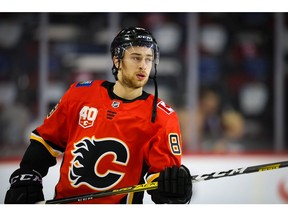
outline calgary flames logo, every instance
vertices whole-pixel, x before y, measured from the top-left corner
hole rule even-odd
[[[75,149],[71,152],[74,156],[71,162],[71,165],[69,171],[69,177],[72,187],[78,187],[81,185],[85,185],[93,189],[103,191],[111,188],[121,181],[125,174],[121,168],[125,167],[129,160],[129,152],[127,146],[122,142],[116,139],[108,138],[110,139],[97,139],[93,138],[85,138],[78,142],[74,144]]]

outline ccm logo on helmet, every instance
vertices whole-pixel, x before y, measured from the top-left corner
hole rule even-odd
[[[153,41],[153,39],[149,36],[143,35],[139,35],[138,34],[137,39],[145,39],[149,41]]]

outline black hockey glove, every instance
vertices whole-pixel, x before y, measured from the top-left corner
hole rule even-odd
[[[190,202],[192,195],[192,184],[190,172],[186,166],[182,165],[180,167],[174,166],[172,168],[168,167],[160,173],[159,177],[154,181],[158,181],[158,189],[154,190],[148,191],[151,195],[151,198],[155,204],[186,204]]]
[[[7,204],[31,204],[44,200],[44,195],[42,189],[42,178],[40,174],[35,171],[34,171],[27,169],[20,168],[15,171],[12,174],[9,180],[10,184],[10,188],[7,192],[6,194],[4,203]]]

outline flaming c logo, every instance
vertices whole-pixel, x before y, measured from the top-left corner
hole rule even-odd
[[[98,139],[92,138],[85,138],[78,142],[74,144],[75,149],[71,152],[74,156],[71,162],[71,165],[69,171],[69,177],[72,187],[78,187],[81,185],[85,185],[96,190],[106,190],[111,188],[121,181],[125,174],[117,169],[117,167],[126,166],[129,160],[129,152],[127,146],[122,142],[116,139],[111,138],[103,139]],[[112,158],[111,162],[105,163],[108,157]],[[102,164],[101,166],[98,164]]]

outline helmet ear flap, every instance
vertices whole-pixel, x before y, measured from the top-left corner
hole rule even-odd
[[[118,61],[124,57],[124,48],[122,47],[116,47],[114,50],[114,54],[113,54],[116,59],[118,59]],[[118,69],[114,63],[113,62],[112,73],[114,76],[115,80],[118,80],[118,76],[117,78],[119,66],[118,64]],[[119,62],[118,63],[119,65]]]
[[[154,56],[155,62],[155,64],[158,65],[159,63],[160,55],[159,48],[157,45],[154,51],[155,53],[154,52],[155,58]]]
[[[112,71],[113,77],[114,75],[115,80],[118,80],[117,73],[118,75],[118,70],[115,65],[116,64],[113,64]]]
[[[124,56],[124,48],[122,47],[116,47],[114,51],[114,56],[118,59],[122,59]]]

